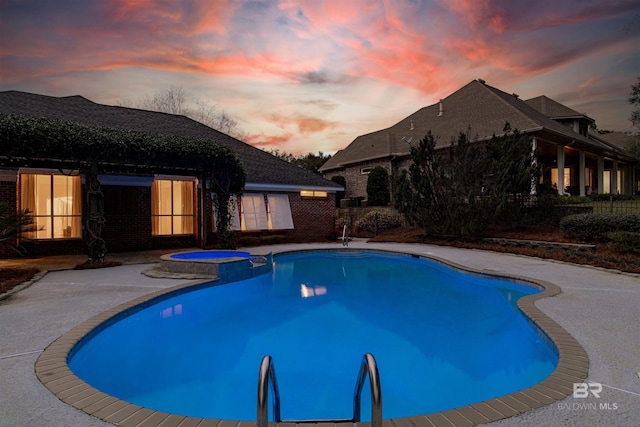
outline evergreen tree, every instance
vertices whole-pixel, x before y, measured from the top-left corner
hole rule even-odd
[[[367,181],[367,196],[368,198],[367,202],[369,206],[386,206],[390,203],[389,180],[389,176],[387,170],[381,166],[377,166],[370,171]]]

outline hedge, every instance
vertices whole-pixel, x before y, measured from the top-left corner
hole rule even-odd
[[[611,241],[607,244],[614,249],[623,252],[628,252],[633,253],[640,254],[640,233],[629,232],[625,231],[618,231],[607,234]]]
[[[620,231],[636,233],[640,233],[640,214],[590,213],[565,216],[560,222],[560,228],[566,235],[586,241],[606,239],[608,233]]]

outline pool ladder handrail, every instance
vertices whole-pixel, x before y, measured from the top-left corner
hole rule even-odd
[[[354,391],[353,404],[353,418],[345,420],[289,420],[285,422],[305,423],[326,422],[360,422],[361,418],[361,394],[367,374],[369,374],[371,395],[371,427],[382,427],[382,402],[381,389],[377,364],[372,354],[366,353],[363,357],[360,367],[359,372]],[[257,427],[268,427],[268,400],[269,382],[271,385],[273,400],[273,408],[274,422],[282,422],[280,414],[280,397],[273,360],[270,355],[265,355],[262,360],[259,373],[258,390],[257,415]]]

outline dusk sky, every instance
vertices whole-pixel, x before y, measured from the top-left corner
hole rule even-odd
[[[190,0],[0,0],[0,90],[18,90],[56,96],[81,95],[95,102],[112,105],[136,102],[170,86],[180,87],[191,100],[197,98],[217,106],[239,122],[248,143],[261,148],[274,148],[294,154],[322,151],[329,154],[347,146],[359,135],[388,127],[422,107],[430,105],[479,77],[490,85],[526,99],[543,94],[595,119],[599,129],[630,130],[628,95],[640,72],[640,2],[636,0],[317,0],[299,1]]]

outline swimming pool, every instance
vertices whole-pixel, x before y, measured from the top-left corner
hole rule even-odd
[[[255,421],[257,372],[262,356],[270,353],[276,363],[282,401],[282,415],[284,419],[343,418],[350,416],[354,381],[363,353],[372,352],[377,359],[382,387],[384,418],[404,417],[444,410],[510,393],[536,385],[553,371],[559,358],[547,339],[536,332],[515,305],[518,298],[539,291],[528,286],[463,273],[431,261],[404,255],[342,250],[278,255],[272,274],[175,296],[119,318],[79,341],[69,355],[69,366],[79,377],[101,391],[147,408],[191,416]],[[363,393],[363,420],[368,412],[367,393]]]

